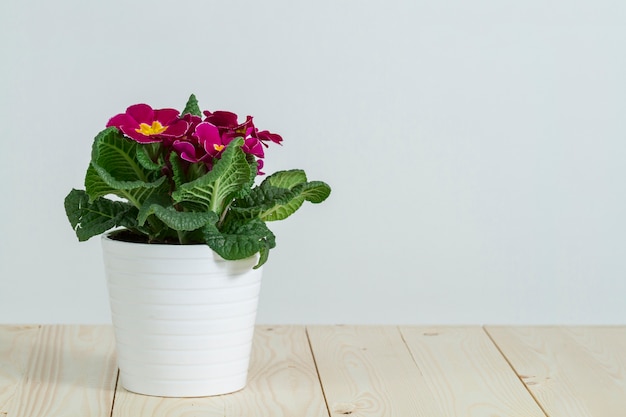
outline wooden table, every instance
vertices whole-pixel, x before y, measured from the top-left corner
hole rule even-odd
[[[243,391],[224,396],[183,399],[150,397],[130,393],[117,384],[113,333],[111,327],[86,325],[16,326],[1,325],[0,330],[0,417],[125,416],[187,417],[240,416],[278,417],[358,416],[431,417],[447,416],[480,417],[626,417],[626,327],[525,327],[495,326],[477,327],[348,326],[257,326],[248,385]]]

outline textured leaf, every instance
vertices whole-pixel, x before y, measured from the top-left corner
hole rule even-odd
[[[255,187],[246,198],[237,199],[231,210],[234,217],[247,219],[258,217],[264,221],[273,221],[282,220],[288,217],[298,210],[305,201],[319,203],[325,200],[330,194],[330,187],[322,181],[300,182],[305,177],[302,171],[295,170],[293,171],[282,171],[273,175],[274,181],[267,179],[259,187]],[[285,185],[285,189],[270,184],[272,183]]]
[[[114,126],[101,131],[96,137],[92,149],[92,158],[91,163],[93,167],[100,176],[111,188],[121,190],[149,186],[161,175],[158,169],[153,170],[147,169],[134,157],[137,153],[137,142],[124,137]]]
[[[219,219],[216,213],[210,212],[182,212],[178,211],[173,207],[167,207],[157,204],[150,204],[148,209],[141,213],[139,220],[140,226],[146,220],[147,216],[143,217],[145,213],[148,215],[153,214],[167,226],[176,231],[192,231],[203,227],[210,223],[215,224]]]
[[[114,128],[107,128],[96,137],[92,150],[92,161],[85,177],[85,187],[91,201],[108,194],[113,194],[128,200],[136,207],[140,207],[143,202],[154,193],[165,193],[169,192],[165,176],[161,174],[159,166],[154,165],[154,169],[148,169],[136,159],[131,158],[132,155],[138,155],[137,143],[124,137]],[[144,158],[150,158],[146,154]]]
[[[208,225],[203,229],[205,240],[208,246],[225,259],[232,260],[243,259],[252,256],[258,252],[260,253],[260,258],[255,268],[259,267],[267,260],[270,249],[275,247],[275,237],[272,232],[268,229],[264,222],[258,219],[255,219],[251,221],[243,223],[230,223],[224,226],[224,230],[220,231],[213,225]]]
[[[153,160],[150,156],[149,148],[159,144],[148,144],[146,145],[137,145],[137,149],[136,154],[137,160],[141,165],[144,168],[151,171],[157,171],[162,168],[162,164],[153,161]]]
[[[146,186],[129,189],[116,189],[108,185],[90,164],[90,166],[87,171],[85,182],[86,190],[92,202],[100,197],[111,194],[124,198],[133,203],[137,207],[141,207],[144,201],[153,195],[167,195],[168,191],[168,187],[165,175],[152,183],[146,184]]]
[[[302,205],[304,201],[304,197],[300,195],[296,195],[285,203],[281,204],[277,204],[272,207],[271,208],[260,213],[259,218],[264,221],[276,221],[285,219],[297,211]]]
[[[266,185],[262,187],[256,187],[244,198],[236,200],[231,209],[232,215],[239,218],[250,219],[260,217],[263,212],[268,211],[277,206],[287,204],[296,196],[293,192],[285,188],[280,188]],[[302,197],[300,204],[305,200]],[[298,208],[295,206],[294,211]]]
[[[331,192],[330,187],[325,183],[321,181],[312,181],[305,184],[302,184],[293,190],[298,193],[302,196],[308,201],[312,203],[317,204],[322,202],[328,198]]]
[[[184,172],[181,161],[180,157],[173,151],[170,155],[170,162],[172,169],[172,178],[177,189],[184,183],[186,182]]]
[[[212,170],[203,176],[191,182],[183,184],[171,195],[177,203],[187,201],[202,204],[206,209],[220,214],[231,202],[236,196],[241,194],[243,190],[249,182],[250,169],[244,153],[241,149],[243,139],[236,139],[229,144],[222,156],[215,164]]]
[[[136,221],[137,209],[128,203],[108,200],[104,198],[99,198],[90,203],[89,197],[85,191],[73,189],[67,196],[64,202],[66,213],[72,227],[75,231],[79,241],[85,241],[92,237],[103,233],[113,228],[120,226],[130,228],[134,228]]]
[[[172,204],[167,194],[154,194],[145,199],[145,200],[139,209],[137,217],[137,221],[139,226],[143,226],[147,220],[150,215],[154,214],[153,206],[158,205],[163,206],[167,206]]]
[[[114,194],[118,191],[108,185],[100,176],[91,164],[90,164],[87,170],[84,183],[91,202],[98,198],[110,194]]]
[[[305,172],[302,170],[289,170],[285,171],[280,171],[273,174],[268,177],[264,180],[262,184],[269,185],[276,187],[290,189],[299,184],[306,183],[307,179]]]
[[[240,198],[244,197],[249,194],[250,190],[254,187],[255,180],[257,176],[258,170],[258,165],[256,157],[250,154],[245,154],[248,165],[250,170],[249,177],[249,181],[234,198]]]
[[[197,97],[193,94],[191,94],[181,115],[190,114],[197,116],[202,116],[202,113],[198,104]]]

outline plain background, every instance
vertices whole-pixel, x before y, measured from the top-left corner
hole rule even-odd
[[[626,3],[617,0],[505,1],[239,1],[107,1],[57,0],[53,2],[4,0],[0,4],[0,86],[1,156],[0,323],[109,323],[109,310],[98,238],[79,244],[65,217],[62,201],[71,188],[81,188],[94,136],[111,116],[138,102],[181,109],[190,93],[196,93],[203,108],[254,115],[257,126],[282,134],[285,144],[267,150],[266,171],[303,167],[311,179],[326,180],[334,189],[329,201],[319,206],[307,205],[291,219],[270,225],[279,238],[265,269],[258,321],[264,323],[565,323],[626,324],[626,163]]]

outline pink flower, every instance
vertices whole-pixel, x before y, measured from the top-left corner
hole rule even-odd
[[[255,131],[254,136],[258,138],[266,147],[268,145],[264,142],[270,141],[274,143],[281,144],[282,140],[283,140],[281,136],[277,134],[265,130],[263,131]]]
[[[172,145],[173,148],[183,160],[193,163],[204,161],[208,163],[209,156],[204,149],[197,141],[177,140]]]
[[[206,116],[205,121],[211,123],[217,127],[224,144],[228,144],[233,139],[241,136],[244,140],[244,144],[242,148],[246,153],[251,154],[259,158],[264,158],[264,150],[262,145],[268,146],[264,142],[269,141],[280,144],[283,138],[279,135],[264,131],[259,132],[254,125],[252,116],[247,116],[246,121],[240,124],[238,121],[238,116],[234,113],[226,111],[217,111],[215,112],[205,111],[204,114]]]
[[[219,129],[214,125],[208,122],[203,122],[198,124],[195,130],[194,137],[197,138],[198,143],[202,146],[207,155],[216,158],[220,155],[226,146],[231,141],[225,142],[220,134]]]
[[[264,161],[260,159],[258,160],[257,161],[257,175],[265,175],[265,173],[261,171],[264,165]]]
[[[148,104],[137,104],[127,108],[126,112],[117,115],[111,118],[106,127],[115,126],[127,136],[140,143],[145,143],[162,142],[166,140],[170,142],[184,135],[187,131],[189,127],[189,123],[183,119],[179,118],[179,112],[174,109],[152,109]]]
[[[199,161],[206,157],[206,154],[202,146],[198,143],[198,139],[194,136],[196,128],[202,121],[200,117],[189,114],[185,114],[182,119],[188,123],[188,128],[184,135],[174,141],[172,146],[182,159],[194,163]]]
[[[207,111],[203,111],[204,115],[206,116],[205,121],[209,122],[217,126],[224,131],[240,128],[246,124],[239,125],[237,120],[238,116],[234,113],[227,111],[217,111],[213,112]]]

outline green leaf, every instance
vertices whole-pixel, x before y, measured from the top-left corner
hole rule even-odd
[[[67,217],[79,240],[84,241],[92,237],[103,233],[115,227],[121,227],[134,228],[136,224],[137,209],[128,203],[108,200],[104,198],[99,198],[90,203],[89,197],[85,191],[73,189],[66,197],[64,203]]]
[[[143,226],[146,222],[149,216],[154,214],[153,206],[167,206],[172,204],[167,194],[153,194],[146,199],[139,209],[137,217],[137,221],[139,226]]]
[[[172,169],[172,178],[174,183],[177,190],[182,184],[186,182],[185,177],[184,171],[182,165],[181,159],[174,151],[170,155],[170,162]]]
[[[285,201],[278,201],[272,206],[263,210],[259,215],[259,218],[264,221],[276,221],[285,219],[297,211],[302,205],[305,200],[305,196],[291,192],[291,198]]]
[[[260,258],[255,268],[261,267],[268,257],[269,250],[275,247],[275,235],[269,230],[264,222],[258,219],[254,219],[246,223],[238,222],[230,222],[225,225],[224,230],[220,231],[215,225],[208,225],[203,229],[205,241],[209,247],[225,259],[232,260],[244,259],[260,252]]]
[[[219,219],[216,213],[210,212],[180,212],[171,207],[154,206],[154,214],[169,227],[178,231],[192,231],[205,226],[210,223],[215,224]]]
[[[89,196],[90,201],[93,201],[100,197],[110,194],[115,194],[118,190],[114,189],[107,184],[100,176],[91,164],[90,164],[87,170],[85,179],[84,183],[86,188],[87,193]]]
[[[166,178],[161,172],[160,167],[155,165],[153,169],[149,169],[139,162],[138,158],[137,143],[124,137],[116,128],[112,127],[104,130],[96,136],[92,149],[92,160],[85,179],[86,190],[92,201],[106,194],[114,194],[120,197],[125,198],[138,208],[151,194],[167,192]]]
[[[253,269],[257,269],[267,262],[269,255],[270,248],[269,245],[265,245],[259,249],[259,260],[257,264]]]
[[[131,189],[141,186],[150,181],[150,177],[151,171],[147,170],[137,161],[135,157],[137,153],[137,142],[131,140],[126,138],[113,126],[102,131],[96,137],[92,149],[92,158],[91,163],[97,172],[107,184],[116,189]]]
[[[86,190],[92,202],[100,197],[111,194],[124,198],[131,202],[138,208],[142,206],[144,201],[153,195],[167,195],[168,191],[168,187],[165,176],[152,183],[145,184],[145,186],[131,189],[124,189],[120,190],[112,187],[104,181],[91,164],[87,171],[85,182]]]
[[[236,195],[235,198],[242,198],[249,194],[250,190],[254,187],[255,180],[257,176],[258,170],[258,165],[257,160],[255,156],[250,154],[245,154],[248,165],[250,170],[248,183],[243,187],[242,186],[241,192]]]
[[[249,182],[251,171],[244,153],[241,149],[244,140],[239,138],[234,140],[229,144],[219,160],[215,164],[212,170],[198,179],[181,185],[172,195],[173,199],[178,203],[183,202],[193,202],[201,205],[208,210],[219,214],[223,212],[236,196],[241,195]]]
[[[306,183],[307,179],[306,175],[304,171],[295,169],[296,170],[280,171],[275,173],[271,175],[264,180],[262,184],[269,185],[276,187],[290,189],[299,184]]]
[[[137,147],[136,156],[137,160],[141,165],[144,168],[151,171],[157,171],[162,168],[162,164],[153,161],[152,157],[150,155],[150,151],[149,147],[156,145],[154,144],[149,144],[145,145],[138,145]]]
[[[282,220],[288,217],[298,210],[305,201],[313,203],[320,203],[328,197],[331,191],[329,186],[322,181],[301,182],[305,177],[302,171],[296,170],[292,171],[283,171],[273,175],[274,181],[269,176],[259,187],[255,187],[246,198],[236,200],[231,210],[233,217],[248,219],[258,217],[264,221],[273,221]],[[285,189],[271,184],[272,183],[284,185]]]
[[[154,204],[150,204],[148,209],[144,212],[142,214],[139,219],[139,223],[141,226],[149,214],[153,214],[167,226],[177,231],[192,231],[203,227],[210,223],[215,224],[219,219],[216,213],[210,212],[185,212],[177,211],[173,206],[165,207],[156,203]]]
[[[331,189],[329,185],[321,181],[312,181],[305,184],[302,184],[294,188],[293,191],[301,195],[308,201],[315,204],[318,204],[326,200],[329,196],[331,192]]]
[[[250,219],[261,216],[263,212],[268,211],[275,207],[288,204],[296,195],[288,189],[266,185],[261,187],[256,187],[250,191],[249,195],[241,199],[236,200],[230,210],[232,215],[237,218]],[[300,206],[305,199],[301,197]],[[293,208],[294,212],[299,206]]]
[[[195,95],[191,94],[181,115],[189,114],[201,117],[202,113],[199,107],[198,102]]]

